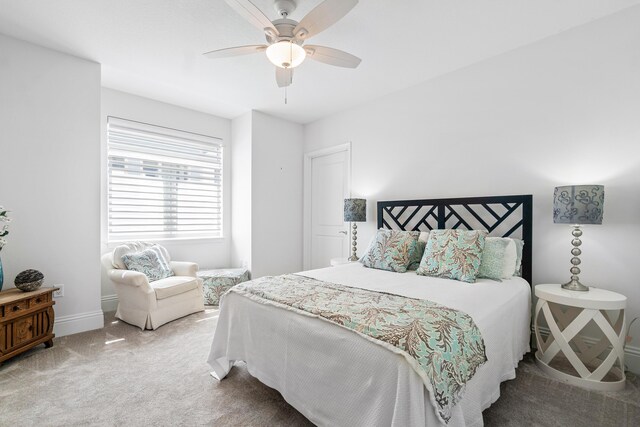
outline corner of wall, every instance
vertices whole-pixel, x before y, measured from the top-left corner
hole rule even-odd
[[[251,249],[251,213],[252,205],[251,201],[252,159],[252,133],[253,111],[250,111],[232,120],[231,127],[231,147],[230,151],[231,165],[231,242],[230,249],[232,266],[242,266],[251,270],[252,266]]]

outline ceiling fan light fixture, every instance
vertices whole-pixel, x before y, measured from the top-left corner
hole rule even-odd
[[[302,63],[306,56],[305,50],[300,46],[289,41],[280,41],[269,46],[266,50],[266,54],[270,62],[271,62],[276,66],[282,68],[294,68]]]

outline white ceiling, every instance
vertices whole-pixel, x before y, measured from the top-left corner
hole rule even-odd
[[[223,0],[0,0],[0,33],[18,38],[101,63],[104,86],[230,118],[255,109],[298,122],[306,123],[541,39],[640,3],[634,0],[363,0],[344,18],[331,28],[311,39],[309,43],[329,46],[353,53],[363,59],[358,69],[343,69],[308,60],[295,70],[294,82],[288,91],[288,104],[284,105],[284,91],[276,87],[273,67],[262,54],[215,60],[206,59],[201,54],[210,50],[247,44],[261,44],[265,40],[260,31],[237,15]],[[289,17],[298,21],[322,0],[298,0],[298,9]],[[272,0],[252,0],[271,19],[277,19]]]

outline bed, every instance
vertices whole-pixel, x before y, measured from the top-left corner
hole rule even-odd
[[[224,297],[208,361],[216,378],[223,379],[236,361],[244,361],[250,374],[281,393],[285,400],[317,425],[374,426],[432,426],[445,424],[451,426],[478,426],[483,424],[482,411],[499,398],[501,382],[515,377],[515,369],[524,354],[529,351],[530,331],[532,220],[532,195],[395,201],[377,202],[378,228],[405,230],[462,229],[485,229],[493,236],[521,238],[524,242],[521,276],[501,281],[482,279],[473,284],[432,277],[418,276],[413,272],[399,273],[370,269],[356,263],[298,273],[307,278],[367,290],[377,291],[437,302],[470,315],[484,338],[486,360],[466,384],[461,400],[455,404],[446,420],[437,413],[433,394],[405,357],[325,319],[288,310],[275,304],[261,304],[239,293],[229,292]]]

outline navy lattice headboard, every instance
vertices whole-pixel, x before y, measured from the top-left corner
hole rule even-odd
[[[470,230],[477,229],[486,229],[491,236],[521,238],[524,242],[522,268],[522,277],[532,285],[532,209],[533,199],[532,195],[514,195],[512,196],[498,196],[415,200],[393,201],[381,201],[377,203],[377,214],[378,228],[383,228],[401,230],[416,230],[425,231],[435,229],[452,229],[461,228]]]

